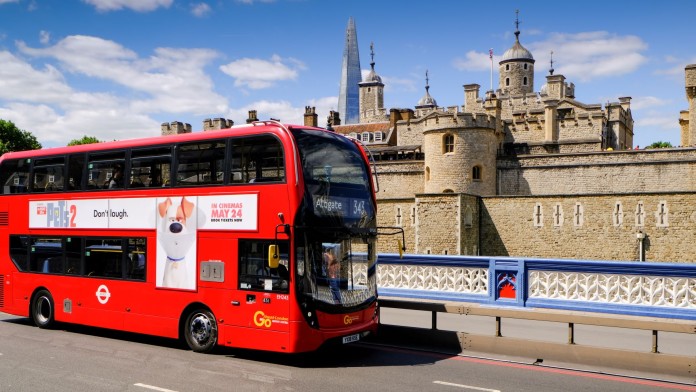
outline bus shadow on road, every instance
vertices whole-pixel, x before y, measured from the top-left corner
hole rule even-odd
[[[269,363],[300,368],[340,368],[382,366],[408,366],[433,364],[456,354],[448,354],[436,353],[424,347],[417,345],[412,346],[404,343],[403,339],[389,333],[389,329],[384,329],[379,337],[373,337],[363,341],[344,345],[339,343],[329,342],[313,352],[294,354],[271,352],[218,346],[211,353],[198,355],[209,355],[215,357],[225,357],[258,362]],[[182,340],[80,325],[64,323],[57,323],[53,330],[67,333],[160,347],[184,351],[190,351]],[[0,323],[7,323],[25,326],[29,328],[36,328],[30,319],[19,317],[0,320]],[[417,337],[418,342],[423,340]]]
[[[423,339],[424,335],[415,331],[413,335],[408,334],[404,336],[402,328],[397,334],[389,328],[382,328],[379,335],[360,342],[345,345],[334,342],[329,342],[313,352],[297,354],[289,354],[238,349],[226,347],[218,347],[215,352],[219,354],[235,358],[302,368],[339,368],[381,366],[408,366],[433,364],[446,359],[457,356],[458,352],[450,348],[459,346],[456,333],[441,333],[439,338],[434,341],[432,337]]]

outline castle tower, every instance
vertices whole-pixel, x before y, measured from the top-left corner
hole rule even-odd
[[[426,109],[431,108],[429,109],[437,108],[437,103],[435,99],[430,96],[429,91],[429,83],[428,72],[426,69],[426,82],[425,89],[426,91],[424,96],[420,99],[418,103],[415,107],[417,109]]]
[[[514,45],[503,54],[502,59],[499,63],[499,89],[505,94],[514,95],[532,93],[534,90],[534,65],[535,61],[530,51],[523,47],[519,40],[520,31],[519,30],[519,19],[516,17],[516,29],[515,33],[516,39]]]
[[[380,76],[376,73],[374,68],[375,64],[374,59],[374,46],[372,42],[370,46],[371,52],[371,71],[359,85],[359,103],[360,123],[367,123],[381,121],[385,121],[384,96],[384,86]]]
[[[430,113],[423,121],[428,121],[423,129],[425,162],[424,193],[464,193],[483,196],[496,194],[496,156],[500,138],[495,128],[496,124],[495,118],[483,113],[461,113],[456,115],[440,113],[435,111]]]
[[[686,119],[679,122],[683,124],[681,140],[682,146],[691,146],[696,145],[696,64],[692,64],[685,67],[685,82],[686,94],[689,106],[688,116],[685,115]]]
[[[339,114],[343,117],[345,124],[352,124],[359,123],[359,84],[361,81],[361,72],[356,30],[354,20],[350,16],[346,32],[346,39],[343,56],[339,95],[338,110]]]

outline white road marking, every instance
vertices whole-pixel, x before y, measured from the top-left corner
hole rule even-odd
[[[433,381],[434,384],[438,384],[447,386],[451,386],[466,389],[488,392],[500,392],[500,390],[485,388],[466,385],[460,384],[451,383],[442,381]]]
[[[164,388],[158,387],[140,383],[137,383],[133,385],[136,386],[140,387],[157,391],[162,392],[176,392],[176,391]]]

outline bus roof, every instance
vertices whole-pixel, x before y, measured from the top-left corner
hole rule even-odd
[[[224,129],[204,131],[181,134],[130,139],[72,146],[47,148],[43,149],[12,152],[7,153],[0,157],[0,161],[7,159],[14,159],[33,158],[50,155],[58,155],[74,153],[88,152],[145,146],[203,140],[245,135],[286,127],[288,129],[310,129],[331,132],[325,129],[307,126],[284,124],[274,121],[257,121],[249,124],[243,124]]]

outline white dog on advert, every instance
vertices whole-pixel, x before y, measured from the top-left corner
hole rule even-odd
[[[169,197],[158,205],[158,210],[160,221],[157,233],[158,239],[166,255],[161,287],[174,288],[195,289],[195,277],[189,279],[187,254],[196,241],[196,219],[190,219],[195,209],[195,204],[182,197],[180,203],[176,204]],[[158,262],[163,262],[163,258],[158,255]],[[186,225],[188,220],[191,225]]]

